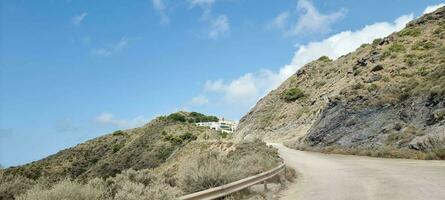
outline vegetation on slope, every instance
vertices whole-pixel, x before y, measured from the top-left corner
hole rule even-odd
[[[195,126],[195,122],[214,118],[197,113],[180,112],[164,117],[159,117],[143,127],[127,130],[120,130],[108,135],[94,139],[62,151],[45,159],[21,166],[0,170],[0,199],[42,200],[75,199],[113,199],[117,200],[156,199],[172,199],[180,195],[228,183],[272,168],[278,165],[281,161],[276,150],[259,141],[235,143],[223,138],[218,132],[205,127]],[[182,116],[187,120],[178,120],[178,116]]]
[[[364,44],[354,52],[343,56],[334,61],[324,57],[306,65],[275,90],[262,99],[258,103],[247,115],[242,118],[237,132],[235,136],[240,139],[263,138],[269,140],[287,141],[291,145],[299,148],[327,152],[362,152],[360,154],[394,157],[402,157],[426,159],[444,159],[445,137],[445,6],[409,23],[406,28],[383,39],[377,39],[370,44]],[[304,98],[299,93],[295,88],[304,92]]]

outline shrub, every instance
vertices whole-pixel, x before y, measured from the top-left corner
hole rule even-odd
[[[179,113],[172,113],[174,114],[170,114],[167,118],[167,119],[180,122],[186,122],[186,118],[183,114]]]
[[[282,97],[286,102],[290,102],[295,101],[300,98],[304,97],[305,95],[303,91],[296,87],[294,88],[288,89],[283,93]]]
[[[316,81],[314,84],[314,85],[317,89],[325,85],[326,83],[326,81]]]
[[[357,83],[353,85],[352,86],[353,91],[354,90],[358,90],[363,88],[365,86],[361,83]]]
[[[235,150],[229,152],[227,156],[221,155],[215,152],[210,152],[203,155],[198,155],[189,162],[185,163],[180,169],[178,173],[178,185],[184,192],[189,193],[195,192],[219,186],[269,170],[277,166],[280,162],[277,151],[276,149],[266,146],[265,142],[257,141],[252,142],[246,142],[238,144]]]
[[[178,145],[182,144],[183,140],[179,137],[175,135],[166,135],[165,137],[164,135],[164,140],[167,141],[168,141],[173,144]]]
[[[114,144],[112,147],[113,153],[115,153],[119,151],[120,149],[124,147],[124,143],[120,143],[118,144]]]
[[[51,188],[49,189],[43,189],[38,185],[29,190],[24,194],[17,197],[17,200],[60,200],[64,199],[75,200],[104,200],[108,199],[107,196],[106,190],[104,185],[99,185],[87,184],[83,185],[75,181],[65,180],[60,182]]]
[[[433,42],[429,41],[419,41],[415,43],[412,48],[414,50],[428,50],[434,48],[434,46],[435,46]]]
[[[388,57],[391,56],[391,52],[389,51],[384,51],[381,57],[381,60],[383,60]]]
[[[195,158],[188,163],[183,165],[179,172],[179,186],[183,191],[187,193],[191,193],[226,184],[237,180],[239,174],[233,171],[236,166],[226,159],[222,158],[218,158],[217,155],[207,154],[209,155],[202,155]]]
[[[399,99],[399,101],[403,101],[407,100],[410,96],[411,95],[407,92],[404,92],[400,93],[398,97]]]
[[[140,183],[129,182],[125,182],[122,186],[122,188],[116,195],[114,199],[117,200],[155,200],[153,199],[160,200],[169,200],[174,199],[179,192],[171,187],[161,183],[151,185],[148,187]]]
[[[380,44],[382,41],[382,39],[380,38],[376,38],[378,39],[374,39],[372,43],[372,46],[376,46]]]
[[[400,52],[404,52],[405,50],[405,48],[403,44],[397,43],[393,43],[389,48],[390,51],[392,52],[396,52],[396,53]]]
[[[32,187],[35,183],[35,181],[31,179],[26,178],[22,176],[16,175],[7,175],[3,173],[5,172],[0,172],[0,199],[14,199],[13,197],[15,196],[23,193]]]
[[[399,32],[399,35],[402,37],[409,36],[416,37],[420,36],[421,32],[422,31],[418,28],[408,28],[406,29],[405,29]]]
[[[318,61],[327,62],[331,62],[332,61],[329,57],[325,56],[321,56],[318,60]]]
[[[126,134],[121,130],[118,130],[114,132],[111,134],[114,136],[122,136]]]
[[[207,116],[203,114],[195,112],[191,112],[190,115],[191,119],[190,117],[189,122],[193,123],[202,122],[216,122],[220,120],[215,116]]]
[[[108,196],[114,196],[114,200],[149,200],[153,199],[160,200],[168,200],[173,199],[181,193],[176,189],[165,183],[162,178],[158,176],[153,174],[152,170],[144,170],[136,171],[131,169],[122,172],[122,173],[117,175],[116,177],[107,179],[107,183],[111,189]]]
[[[424,67],[421,67],[417,68],[417,72],[416,73],[421,76],[425,76],[428,75],[428,71],[426,67],[422,66]]]
[[[179,145],[185,142],[190,142],[188,141],[196,140],[197,138],[197,136],[189,132],[187,132],[180,135],[164,135],[164,140],[167,141],[171,142],[172,144]]]
[[[378,86],[375,84],[370,84],[367,89],[369,91],[374,91],[378,89]]]
[[[196,138],[198,137],[193,134],[189,132],[187,132],[179,136],[183,141],[190,141],[198,139]]]

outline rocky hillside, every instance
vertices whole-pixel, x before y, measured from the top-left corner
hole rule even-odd
[[[304,66],[275,90],[259,101],[249,113],[241,119],[236,136],[239,139],[261,138],[266,140],[287,142],[296,147],[304,147],[316,150],[328,147],[336,147],[348,149],[376,150],[387,149],[422,151],[433,151],[445,148],[445,6],[432,13],[411,22],[401,31],[382,39],[377,39],[371,44],[364,44],[354,52],[343,56],[334,61],[327,57],[323,57]]]
[[[216,131],[203,127],[194,126],[194,122],[218,119],[215,117],[207,116],[197,113],[191,113],[181,112],[172,114],[166,117],[160,117],[154,120],[142,127],[128,130],[122,130],[116,131],[111,134],[100,137],[61,151],[44,159],[21,166],[5,169],[6,174],[20,175],[34,180],[43,177],[56,181],[67,178],[78,179],[88,179],[98,177],[108,177],[130,168],[135,170],[155,168],[164,162],[175,151],[190,141],[198,139],[215,139],[220,136]]]

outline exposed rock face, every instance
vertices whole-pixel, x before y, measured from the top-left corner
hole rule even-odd
[[[342,146],[347,148],[374,149],[390,147],[402,149],[427,150],[445,148],[445,6],[432,13],[424,16],[409,23],[406,28],[383,39],[376,40],[371,44],[363,45],[354,52],[333,61],[323,58],[306,65],[275,90],[259,101],[255,107],[241,119],[236,136],[239,139],[261,138],[268,141],[286,141],[318,148],[330,146]],[[289,91],[294,88],[303,91],[304,96],[289,102]]]

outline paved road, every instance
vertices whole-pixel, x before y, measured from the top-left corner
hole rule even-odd
[[[284,192],[282,200],[364,200],[368,199],[383,200],[445,200],[445,161],[425,161],[398,159],[385,159],[355,156],[335,155],[331,155],[309,152],[299,151],[287,148],[279,144],[272,144],[279,149],[280,154],[285,161],[287,165],[294,167],[300,174],[297,183],[290,186],[288,190]]]

